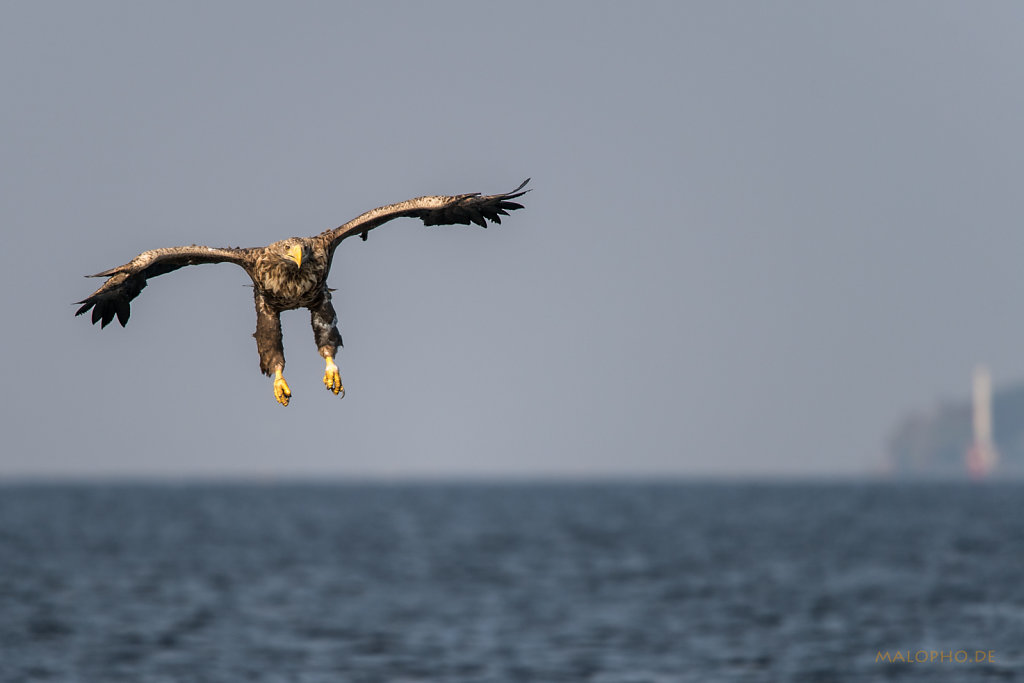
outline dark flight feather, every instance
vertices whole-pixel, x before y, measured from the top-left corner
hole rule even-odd
[[[524,208],[523,205],[511,200],[524,195],[530,191],[523,189],[531,179],[527,179],[511,192],[493,195],[474,193],[450,196],[425,196],[374,209],[335,229],[326,231],[316,237],[326,241],[332,250],[344,239],[357,234],[365,239],[368,231],[398,217],[413,217],[421,219],[424,225],[429,226],[458,224],[465,225],[475,224],[487,228],[487,221],[500,223],[499,215],[508,215],[508,211]]]
[[[123,328],[130,316],[130,303],[146,287],[148,279],[172,272],[185,266],[203,263],[233,262],[248,270],[252,260],[251,249],[216,249],[203,246],[192,245],[187,247],[162,248],[144,252],[128,263],[87,277],[108,277],[107,281],[89,297],[76,303],[81,305],[75,315],[81,315],[92,309],[92,323],[100,322],[102,329],[116,317]]]

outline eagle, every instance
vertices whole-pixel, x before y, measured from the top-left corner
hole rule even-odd
[[[252,281],[257,319],[255,337],[262,374],[274,377],[273,391],[277,402],[284,406],[289,404],[291,391],[283,376],[285,364],[280,317],[281,312],[304,307],[309,309],[313,333],[320,355],[325,361],[324,384],[328,391],[343,397],[344,389],[334,357],[342,343],[327,281],[335,250],[343,240],[357,235],[366,240],[369,231],[396,218],[405,217],[420,218],[425,226],[473,224],[486,228],[488,221],[498,224],[509,211],[525,208],[513,200],[527,193],[528,178],[511,192],[489,195],[474,193],[446,196],[424,196],[373,209],[340,226],[311,237],[291,237],[263,247],[245,248],[219,248],[197,245],[153,249],[140,254],[127,263],[86,277],[107,277],[106,282],[80,303],[76,316],[92,310],[91,319],[103,328],[116,317],[123,328],[130,317],[130,303],[146,286],[149,279],[192,265],[208,263],[233,263],[243,268]]]

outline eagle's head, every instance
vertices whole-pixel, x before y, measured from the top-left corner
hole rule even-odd
[[[283,240],[275,245],[274,253],[280,263],[285,264],[289,267],[298,270],[302,268],[302,264],[308,261],[311,254],[311,248],[304,240],[297,238]]]
[[[257,260],[253,276],[260,288],[288,302],[298,302],[304,296],[310,293],[325,276],[325,260],[311,240],[299,238],[290,238],[270,245],[264,249],[262,254]]]

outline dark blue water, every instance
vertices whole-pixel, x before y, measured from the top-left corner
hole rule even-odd
[[[586,485],[10,485],[0,488],[0,681],[368,681],[615,681],[735,681],[1014,680],[1024,668],[1024,486],[837,484],[691,484]],[[916,659],[931,651],[971,661],[877,662],[879,650]]]

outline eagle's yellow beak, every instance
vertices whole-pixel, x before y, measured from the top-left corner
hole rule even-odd
[[[301,246],[296,245],[289,248],[288,252],[288,256],[296,263],[297,267],[301,267],[302,255],[303,250]]]

